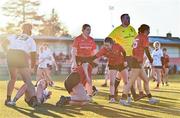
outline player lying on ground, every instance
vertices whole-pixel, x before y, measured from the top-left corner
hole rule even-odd
[[[43,103],[48,99],[49,99],[52,93],[51,91],[48,91],[47,87],[49,86],[47,85],[52,83],[48,83],[45,79],[42,79],[38,81],[36,87],[36,95],[38,102],[39,105]],[[24,83],[18,91],[12,102],[10,104],[14,106],[14,104],[15,106],[18,99],[19,101],[19,98],[23,95],[25,95],[25,102],[30,106],[32,106],[33,102],[32,104],[32,100],[31,100],[29,95],[27,91],[27,85],[25,84]]]
[[[50,69],[48,67],[48,63],[47,59],[49,59],[48,55],[44,52],[44,48],[42,45],[39,49],[39,56],[37,72],[36,81],[37,79],[36,88],[36,96],[38,103],[38,104],[42,104],[43,103],[50,97],[51,93],[51,91],[48,91],[47,88],[50,84],[51,87],[53,84],[52,80],[49,78],[48,71],[46,70]],[[16,101],[23,95],[25,94],[25,100],[27,104],[28,102],[28,105],[31,105],[32,103],[27,92],[27,84],[25,84],[21,86],[12,102],[9,104],[14,105],[16,105]]]

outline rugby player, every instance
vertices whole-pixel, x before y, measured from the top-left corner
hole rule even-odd
[[[31,81],[31,69],[34,69],[36,61],[36,44],[32,37],[31,38],[32,29],[32,25],[28,23],[24,23],[22,26],[22,34],[12,36],[8,38],[4,44],[8,46],[7,51],[7,62],[10,75],[10,79],[8,83],[7,90],[7,98],[5,101],[5,105],[9,105],[9,104],[11,101],[11,97],[14,87],[16,80],[17,75],[17,71],[18,71],[26,85],[27,85],[27,92],[29,95],[32,102],[32,106],[36,106],[37,104],[37,99],[35,93],[35,88]],[[31,66],[29,69],[29,60],[31,60]]]
[[[84,24],[82,27],[82,34],[78,36],[75,38],[73,43],[71,52],[72,56],[72,68],[71,70],[75,69],[78,66],[83,64],[84,63],[88,62],[88,58],[94,56],[94,55],[96,52],[96,45],[93,38],[91,36],[90,38],[91,28],[89,24]],[[92,68],[97,64],[93,63],[89,63],[88,68],[87,68],[89,72],[89,74],[87,76],[88,79],[90,79],[90,82],[86,83],[86,85],[85,85],[88,95],[92,97],[93,96],[92,77]]]
[[[163,53],[161,47],[160,49],[161,45],[160,47],[160,42],[156,41],[153,43],[154,49],[152,52],[152,56],[154,61],[153,60],[152,67],[152,76],[155,76],[156,74],[156,78],[157,84],[155,88],[155,89],[159,89],[159,87],[162,77],[162,75],[161,75],[163,63],[162,64],[163,60]]]
[[[129,104],[124,104],[124,101],[126,101],[128,92],[129,92],[135,80],[139,77],[143,80],[144,84],[144,89],[149,100],[147,101],[151,104],[154,104],[160,102],[157,99],[153,98],[150,92],[149,85],[149,81],[144,69],[143,66],[144,53],[146,53],[146,55],[151,63],[153,63],[153,59],[150,54],[149,49],[149,45],[148,36],[150,32],[150,27],[148,25],[144,24],[138,28],[138,35],[135,39],[133,44],[133,48],[132,52],[133,54],[133,58],[132,62],[133,64],[131,70],[132,68],[132,70],[129,81],[129,86],[127,90],[126,88],[124,93],[125,93],[120,101],[121,104],[123,105],[127,105]]]

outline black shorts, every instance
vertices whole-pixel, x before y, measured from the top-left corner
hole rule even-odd
[[[28,54],[26,52],[19,50],[14,50],[10,49],[9,51],[8,49],[7,56],[7,61],[8,67],[23,68],[29,67],[28,58]]]
[[[152,66],[157,69],[162,69],[164,67],[160,66]]]
[[[123,64],[119,64],[121,65],[108,65],[110,71],[111,70],[116,70],[120,72],[126,68]]]
[[[131,68],[141,68],[142,66],[143,65],[139,62],[138,62],[136,58],[132,57],[131,60]]]
[[[65,80],[64,85],[66,89],[68,92],[68,93],[72,92],[73,87],[74,87],[79,84],[81,79],[80,80],[80,76],[79,73],[75,72],[71,73]]]
[[[82,57],[76,56],[76,61],[77,65],[82,65],[84,63],[89,63],[93,68],[97,66],[99,64],[94,63],[92,59],[93,57],[94,56],[86,57]]]
[[[133,62],[135,58],[131,56],[127,56],[126,58],[128,65],[128,66],[131,70],[132,66],[134,66],[134,62]]]

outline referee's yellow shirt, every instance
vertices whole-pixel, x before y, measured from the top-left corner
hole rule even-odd
[[[136,31],[135,30],[132,26],[129,25],[129,26],[125,28],[126,27],[119,26],[114,29],[109,35],[108,37],[113,38],[111,39],[115,40],[115,42],[119,44],[125,49],[126,53],[127,56],[131,56],[132,54],[132,46],[134,39],[137,35]]]

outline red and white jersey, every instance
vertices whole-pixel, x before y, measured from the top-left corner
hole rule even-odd
[[[121,46],[118,44],[114,44],[113,46],[112,44],[112,49],[108,49],[104,47],[101,49],[99,51],[96,55],[97,59],[98,58],[102,56],[104,56],[108,58],[108,61],[109,65],[114,65],[112,66],[122,64],[124,63],[124,59],[123,52],[125,52],[125,51],[122,46]]]
[[[163,57],[163,53],[161,49],[156,50],[156,49],[152,51],[152,55],[153,61],[152,65],[155,66],[162,66],[162,63],[161,58]]]
[[[84,35],[79,35],[79,36],[75,38],[72,46],[77,49],[77,55],[75,56],[86,57],[93,56],[93,52],[94,53],[93,51],[96,49],[96,45],[93,38],[89,36],[89,38],[88,36],[86,40],[83,36]]]
[[[144,48],[148,47],[149,45],[148,36],[143,34],[139,34],[135,39],[133,43],[133,51],[132,49],[133,53],[133,57],[135,57],[136,58],[138,62],[143,63],[144,55]]]
[[[9,45],[9,49],[13,49],[25,51],[26,53],[35,52],[36,50],[36,44],[33,38],[29,36],[26,34],[22,34],[17,36],[14,35],[9,37],[8,39],[10,43]]]

